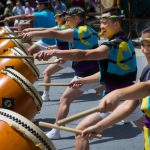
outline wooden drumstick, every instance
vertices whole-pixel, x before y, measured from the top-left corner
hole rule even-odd
[[[0,58],[8,58],[21,59],[33,59],[33,56],[6,56],[0,55]]]
[[[61,130],[71,132],[77,134],[82,134],[82,131],[80,130],[75,129],[67,127],[61,126],[60,126],[53,124],[45,122],[39,122],[39,125],[43,127],[51,128],[55,128]],[[99,139],[103,136],[101,134],[99,134],[95,135],[95,137]]]
[[[0,39],[22,39],[22,37],[0,37]]]
[[[52,62],[48,62],[36,63],[36,65],[40,65],[53,64],[57,64],[58,63],[63,59],[61,58],[57,59],[56,60]]]
[[[38,83],[38,86],[69,86],[69,84],[63,83]]]
[[[99,107],[95,107],[91,109],[89,109],[87,110],[79,113],[71,116],[64,119],[59,120],[57,123],[59,125],[63,125],[67,123],[78,119],[93,113],[96,112],[100,111],[99,110]]]

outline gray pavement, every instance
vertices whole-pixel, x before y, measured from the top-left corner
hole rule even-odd
[[[91,141],[90,142],[90,150],[142,150],[143,148],[143,133],[136,127],[131,123],[127,123],[125,124],[121,122],[120,122],[115,125],[111,127],[104,131],[102,135],[103,135],[101,139],[95,139]],[[47,122],[54,123],[56,114],[57,107],[59,103],[59,99],[65,88],[66,87],[53,87],[55,86],[51,87],[50,94],[51,100],[43,103],[42,109],[41,109],[40,113],[35,116],[36,123],[38,124],[39,121],[43,121]],[[86,92],[83,95],[73,102],[70,109],[69,116],[80,112],[90,108],[95,107],[99,103],[100,97],[100,96],[96,94],[94,90],[90,90]],[[61,134],[62,135],[62,139],[58,140],[52,140],[57,150],[73,150],[74,148],[74,134],[72,133],[62,131]],[[52,76],[52,82],[59,83],[68,83],[71,79],[73,77],[73,73],[72,69],[68,68],[65,68],[65,69],[57,73]],[[36,86],[38,82],[43,82],[43,76],[41,75],[39,79],[35,84],[36,88],[41,94],[44,88]],[[67,126],[73,128],[78,124],[80,120],[76,120],[76,121],[68,123]],[[47,65],[40,65],[42,66],[38,66],[40,70],[41,74],[46,66]],[[143,64],[146,64],[145,60],[141,54],[141,53],[137,55],[141,56],[137,59],[143,60]],[[41,128],[45,133],[51,129],[45,128]],[[139,63],[140,67],[145,67]]]

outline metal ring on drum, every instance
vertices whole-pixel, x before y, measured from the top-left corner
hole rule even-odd
[[[56,150],[56,149],[53,143],[49,140],[41,129],[30,121],[24,117],[19,114],[9,110],[5,109],[0,109],[0,124],[1,128],[0,133],[0,149],[3,150]]]
[[[101,3],[105,9],[117,6],[117,0],[101,0]]]
[[[28,59],[17,59],[5,58],[1,58],[0,61],[0,70],[3,70],[7,68],[11,68],[16,70],[26,77],[29,81],[33,83],[39,78],[39,73],[40,75],[38,68],[34,65],[33,61],[32,61]],[[19,56],[27,56],[27,54],[23,51],[20,49],[16,47],[12,48],[9,48],[6,52],[1,55],[4,56],[10,56],[14,55]]]
[[[15,111],[15,112],[19,113],[27,118],[31,120],[40,110],[42,106],[42,101],[41,97],[34,87],[33,87],[32,83],[28,81],[25,77],[15,70],[13,69],[7,68],[9,69],[3,70],[1,71],[0,76],[0,98],[0,108],[3,108]]]
[[[28,51],[27,50],[23,45],[19,39],[1,39],[0,42],[0,55],[6,51],[7,51],[8,48],[18,47],[22,50],[28,55],[29,55]],[[13,35],[9,35],[6,37],[16,37]]]

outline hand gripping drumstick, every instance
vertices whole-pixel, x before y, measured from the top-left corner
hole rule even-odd
[[[91,109],[89,109],[87,110],[79,113],[71,116],[64,119],[62,119],[58,121],[57,122],[58,125],[63,125],[67,123],[78,119],[93,113],[96,112],[100,111],[99,110],[99,107],[95,107]]]
[[[66,131],[71,132],[77,134],[82,134],[82,131],[80,130],[75,129],[67,127],[61,126],[59,126],[54,124],[43,122],[39,122],[39,125],[43,127],[52,128],[54,128]],[[99,134],[95,135],[95,137],[99,139],[103,136],[101,134]]]

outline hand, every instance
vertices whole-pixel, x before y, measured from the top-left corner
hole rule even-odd
[[[7,17],[3,20],[6,22],[14,21],[13,20],[13,18],[9,17]]]
[[[22,32],[22,33],[26,33],[31,31],[30,28],[26,28],[28,29],[24,29]]]
[[[113,92],[108,94],[100,100],[99,107],[99,111],[105,113],[106,112],[113,111],[116,107],[118,105],[118,101],[117,94],[114,92],[116,91]]]
[[[31,39],[33,37],[34,33],[32,32],[28,32],[26,33],[22,33],[18,36],[21,37],[24,39]]]
[[[83,79],[76,79],[78,80],[71,81],[69,85],[70,88],[78,89],[83,85],[82,80]]]
[[[53,51],[42,51],[38,52],[35,56],[35,60],[36,59],[40,60],[38,61],[42,60],[42,59],[47,61],[47,60],[53,56]]]
[[[90,140],[94,138],[96,135],[97,134],[103,131],[99,128],[101,127],[97,127],[96,125],[92,125],[94,126],[91,126],[83,130],[81,136],[87,139],[91,139]]]

